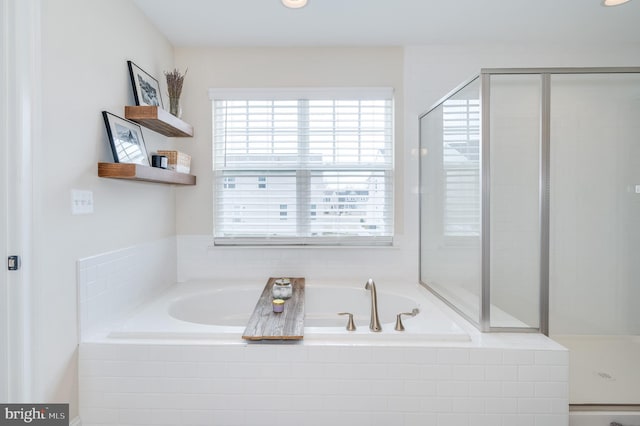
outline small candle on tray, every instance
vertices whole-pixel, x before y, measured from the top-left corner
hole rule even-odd
[[[273,299],[272,303],[273,305],[273,312],[276,313],[282,313],[284,310],[284,305],[285,301],[282,299]]]

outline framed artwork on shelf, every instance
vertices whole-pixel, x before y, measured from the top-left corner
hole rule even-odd
[[[161,94],[159,82],[153,77],[131,61],[127,61],[132,85],[136,106],[158,106],[164,110]]]
[[[137,123],[124,119],[106,111],[102,112],[115,163],[133,163],[148,166],[150,166],[149,160],[143,137],[141,128]]]

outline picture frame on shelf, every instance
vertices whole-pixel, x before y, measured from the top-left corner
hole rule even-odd
[[[157,106],[164,109],[159,82],[152,76],[139,67],[132,61],[127,61],[131,81],[136,105],[139,106]]]
[[[141,127],[136,123],[117,116],[104,110],[102,113],[115,163],[132,163],[146,166],[150,166],[148,155],[144,141]]]

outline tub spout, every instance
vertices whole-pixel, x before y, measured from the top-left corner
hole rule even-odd
[[[374,281],[370,278],[365,285],[365,289],[370,290],[371,292],[371,310],[370,331],[378,332],[382,330],[379,320],[378,314],[377,297],[376,289]]]

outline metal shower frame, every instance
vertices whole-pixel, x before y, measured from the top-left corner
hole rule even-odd
[[[480,83],[481,175],[481,281],[480,314],[478,319],[472,318],[422,280],[421,270],[419,270],[420,283],[442,300],[454,310],[473,324],[483,332],[539,332],[549,336],[549,286],[550,202],[550,128],[551,76],[565,74],[611,74],[640,73],[640,67],[593,67],[591,68],[483,68],[478,75],[464,82],[438,101],[424,113],[419,116],[420,135],[422,135],[422,118],[427,115],[465,87],[479,78]],[[491,144],[490,125],[490,109],[491,75],[516,75],[518,74],[539,75],[541,80],[539,172],[539,223],[540,227],[539,304],[539,327],[492,327],[490,321],[491,291],[490,284],[490,153]],[[419,244],[419,259],[422,259],[422,244]],[[422,183],[422,166],[420,166],[419,182]],[[421,199],[419,217],[423,216]],[[423,263],[419,260],[419,269]],[[420,237],[422,226],[420,221]]]

